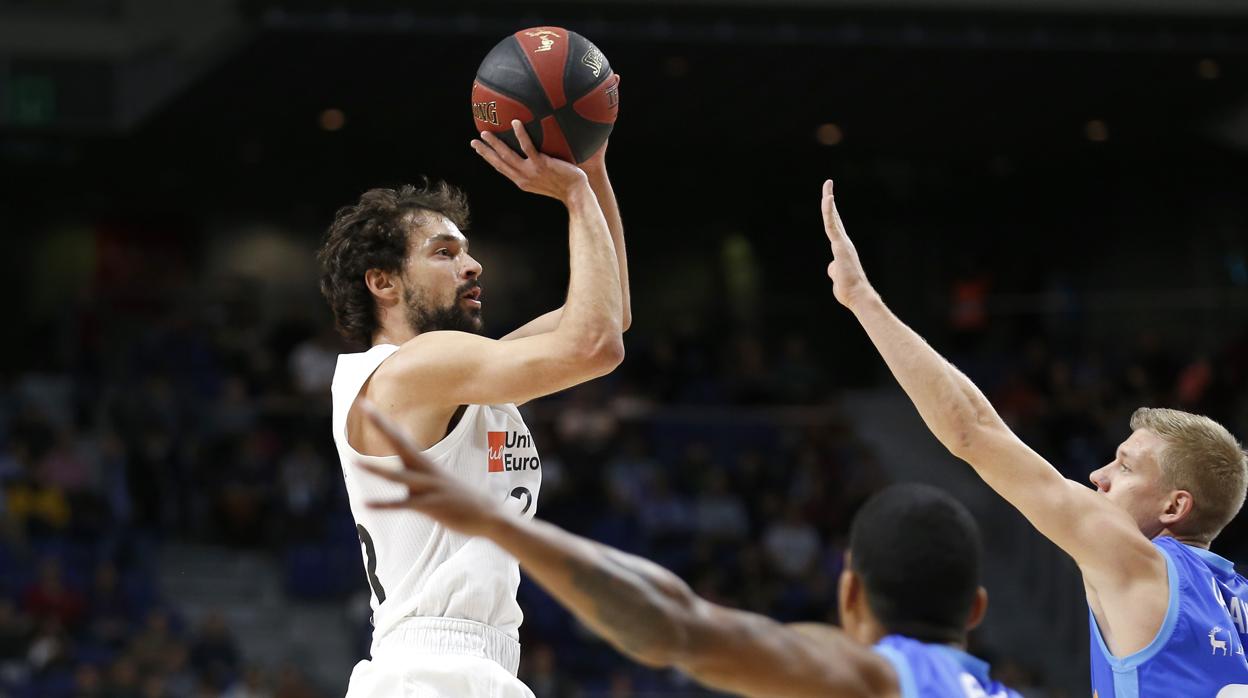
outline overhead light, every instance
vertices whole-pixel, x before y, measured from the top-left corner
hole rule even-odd
[[[343,111],[336,108],[329,108],[320,113],[319,120],[319,124],[323,130],[330,132],[338,131],[344,127],[346,119]]]
[[[842,142],[844,136],[841,128],[836,123],[826,123],[818,126],[815,131],[815,137],[817,142],[825,146],[835,146]]]
[[[1097,119],[1089,120],[1085,125],[1085,134],[1088,140],[1094,142],[1105,142],[1108,138],[1108,129],[1106,124],[1103,120]]]
[[[1213,80],[1218,78],[1220,74],[1220,67],[1217,61],[1206,57],[1198,62],[1196,68],[1197,75],[1202,79],[1207,80]]]

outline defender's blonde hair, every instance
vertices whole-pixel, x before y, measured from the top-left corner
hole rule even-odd
[[[1131,416],[1130,425],[1133,430],[1144,429],[1159,436],[1166,444],[1158,456],[1164,484],[1167,488],[1186,490],[1192,494],[1194,501],[1192,513],[1174,528],[1174,533],[1209,544],[1242,508],[1248,488],[1248,458],[1240,444],[1225,427],[1210,418],[1177,410],[1158,408],[1140,408]]]

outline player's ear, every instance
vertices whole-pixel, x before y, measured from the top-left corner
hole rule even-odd
[[[364,281],[371,294],[380,301],[387,304],[398,300],[400,296],[400,284],[397,274],[373,268],[365,272]]]
[[[846,551],[844,565],[838,581],[838,612],[841,627],[853,637],[864,609],[865,603],[864,589],[861,578],[852,570],[850,553]]]
[[[1194,507],[1194,499],[1191,493],[1185,490],[1175,490],[1170,493],[1163,511],[1159,519],[1160,523],[1167,527],[1171,527],[1181,522],[1190,515]]]
[[[979,626],[985,617],[988,605],[988,593],[985,587],[979,586],[976,591],[967,620],[966,628],[969,632]]]

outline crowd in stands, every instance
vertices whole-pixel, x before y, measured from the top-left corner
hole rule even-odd
[[[61,350],[2,377],[0,395],[0,696],[208,696],[297,698],[329,694],[299,666],[255,666],[220,613],[191,619],[158,585],[159,550],[173,541],[195,541],[264,552],[281,561],[286,592],[294,599],[346,605],[367,592],[356,538],[329,433],[328,385],[341,344],[330,332],[292,325],[223,328],[202,319],[146,319],[110,332],[77,330]],[[731,337],[689,332],[629,335],[629,359],[615,375],[525,408],[543,460],[539,516],[672,568],[705,597],[787,620],[835,620],[835,588],[850,518],[858,504],[886,482],[885,471],[835,408],[837,377],[801,333]],[[1242,436],[1248,421],[1248,337],[1201,355],[1145,337],[1122,346],[1064,349],[1036,335],[1021,352],[967,352],[964,363],[1026,440],[1078,478],[1110,456],[1135,405],[1169,405],[1211,414]],[[519,593],[525,612],[523,678],[540,698],[586,695],[628,696],[653,690],[698,694],[682,676],[639,669],[593,638],[527,580]],[[1240,525],[1228,533],[1224,555],[1244,549]],[[361,658],[367,652],[368,627],[362,615],[357,646]],[[83,310],[77,326],[101,320]]]

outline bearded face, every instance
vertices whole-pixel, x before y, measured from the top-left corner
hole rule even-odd
[[[474,278],[455,288],[453,295],[439,297],[430,289],[416,289],[409,285],[404,291],[405,316],[412,331],[417,334],[441,330],[459,331],[480,334],[483,328],[480,282]]]

